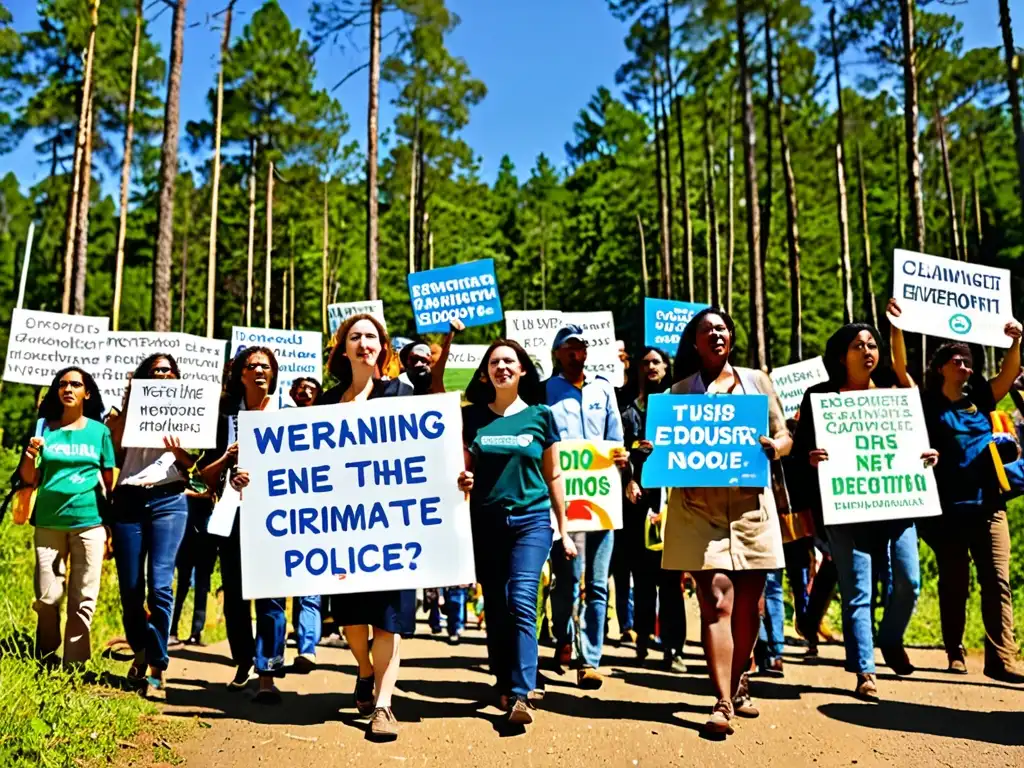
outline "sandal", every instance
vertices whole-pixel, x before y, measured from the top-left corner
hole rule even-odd
[[[723,699],[717,702],[713,710],[711,715],[704,725],[704,732],[709,735],[714,736],[725,736],[734,734],[734,727],[731,721],[733,717],[733,711],[730,701]]]
[[[374,692],[374,677],[370,676],[365,678],[359,677],[357,680],[354,695],[355,706],[359,714],[365,717],[373,714],[375,709]]]

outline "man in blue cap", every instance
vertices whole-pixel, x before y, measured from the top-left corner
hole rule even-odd
[[[571,611],[579,595],[579,582],[585,571],[586,606],[582,617],[584,626],[581,641],[582,658],[577,680],[580,688],[592,690],[602,687],[603,679],[597,671],[601,661],[607,611],[609,574],[614,542],[614,531],[604,530],[577,535],[585,539],[583,548],[576,544],[582,555],[573,560],[567,559],[559,539],[553,546],[551,560],[556,582],[551,598],[557,663],[565,666],[570,662],[574,628]],[[551,408],[561,440],[579,439],[623,441],[623,432],[614,388],[607,378],[586,374],[587,344],[582,329],[577,325],[566,325],[555,336],[552,349],[556,362],[555,374],[546,382],[546,403]],[[628,466],[627,454],[623,451],[614,457],[620,469]]]

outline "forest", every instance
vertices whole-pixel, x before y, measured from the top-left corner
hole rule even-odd
[[[506,155],[492,183],[481,178],[479,158],[462,135],[488,88],[447,45],[460,20],[441,0],[313,0],[302,19],[277,4],[223,0],[220,8],[196,10],[184,0],[37,0],[34,23],[16,20],[0,1],[0,153],[31,152],[48,173],[35,184],[7,172],[0,181],[0,349],[5,346],[30,224],[35,232],[24,307],[110,317],[120,330],[178,330],[225,339],[233,325],[325,330],[327,302],[382,298],[392,333],[412,333],[406,274],[479,258],[494,258],[505,309],[611,310],[620,336],[633,348],[642,343],[644,295],[721,304],[737,317],[739,359],[764,368],[819,355],[831,331],[850,318],[883,324],[894,247],[1011,269],[1016,297],[1024,295],[1024,147],[1019,90],[1020,53],[1013,39],[1009,0],[970,0],[999,20],[1002,46],[969,49],[946,0],[836,0],[812,4],[803,0],[606,0],[606,12],[623,22],[625,48],[621,61],[608,60],[607,80],[579,110],[561,158],[538,155],[532,168],[516,168]],[[344,104],[316,84],[319,54],[338,45],[356,50],[364,63],[339,77],[366,81],[366,125],[351,125]],[[184,29],[198,22],[216,27],[222,44],[204,83],[183,83]],[[5,445],[24,434],[37,394],[32,387],[4,384],[0,403]],[[208,90],[206,119],[181,121],[181,88]],[[394,124],[380,125],[381,83],[393,94]],[[478,343],[502,334],[501,328],[470,328],[461,340]],[[910,338],[912,368],[920,371],[924,341]],[[170,25],[169,51],[154,42],[156,25]],[[183,166],[182,149],[202,161]]]

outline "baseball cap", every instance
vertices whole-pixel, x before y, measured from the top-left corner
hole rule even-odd
[[[573,324],[569,324],[558,330],[553,342],[552,350],[556,350],[571,340],[578,340],[586,345],[586,340],[583,334],[583,330],[580,326]]]

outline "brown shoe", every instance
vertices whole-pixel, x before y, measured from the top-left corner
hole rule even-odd
[[[370,734],[375,740],[382,741],[392,741],[398,739],[398,723],[390,708],[379,707],[374,710],[372,719],[370,725]]]
[[[588,667],[584,667],[578,671],[577,677],[578,685],[582,690],[597,690],[601,688],[603,684],[603,678],[594,668]]]
[[[742,674],[738,685],[737,692],[732,701],[734,714],[747,718],[757,718],[760,714],[759,710],[754,704],[749,691],[749,678],[748,673]]]
[[[966,663],[966,657],[964,648],[960,647],[953,653],[947,654],[948,658],[948,672],[955,674],[964,675],[968,674],[968,669]]]
[[[530,707],[525,697],[518,696],[513,699],[508,711],[508,724],[523,726],[532,724],[533,718]]]
[[[704,732],[709,735],[716,736],[723,736],[732,735],[735,729],[732,723],[733,711],[730,702],[726,700],[721,700],[716,703],[711,715],[704,725]]]
[[[873,703],[878,703],[880,700],[878,693],[876,682],[876,676],[872,674],[857,673],[857,685],[855,691],[855,696],[862,700]]]

